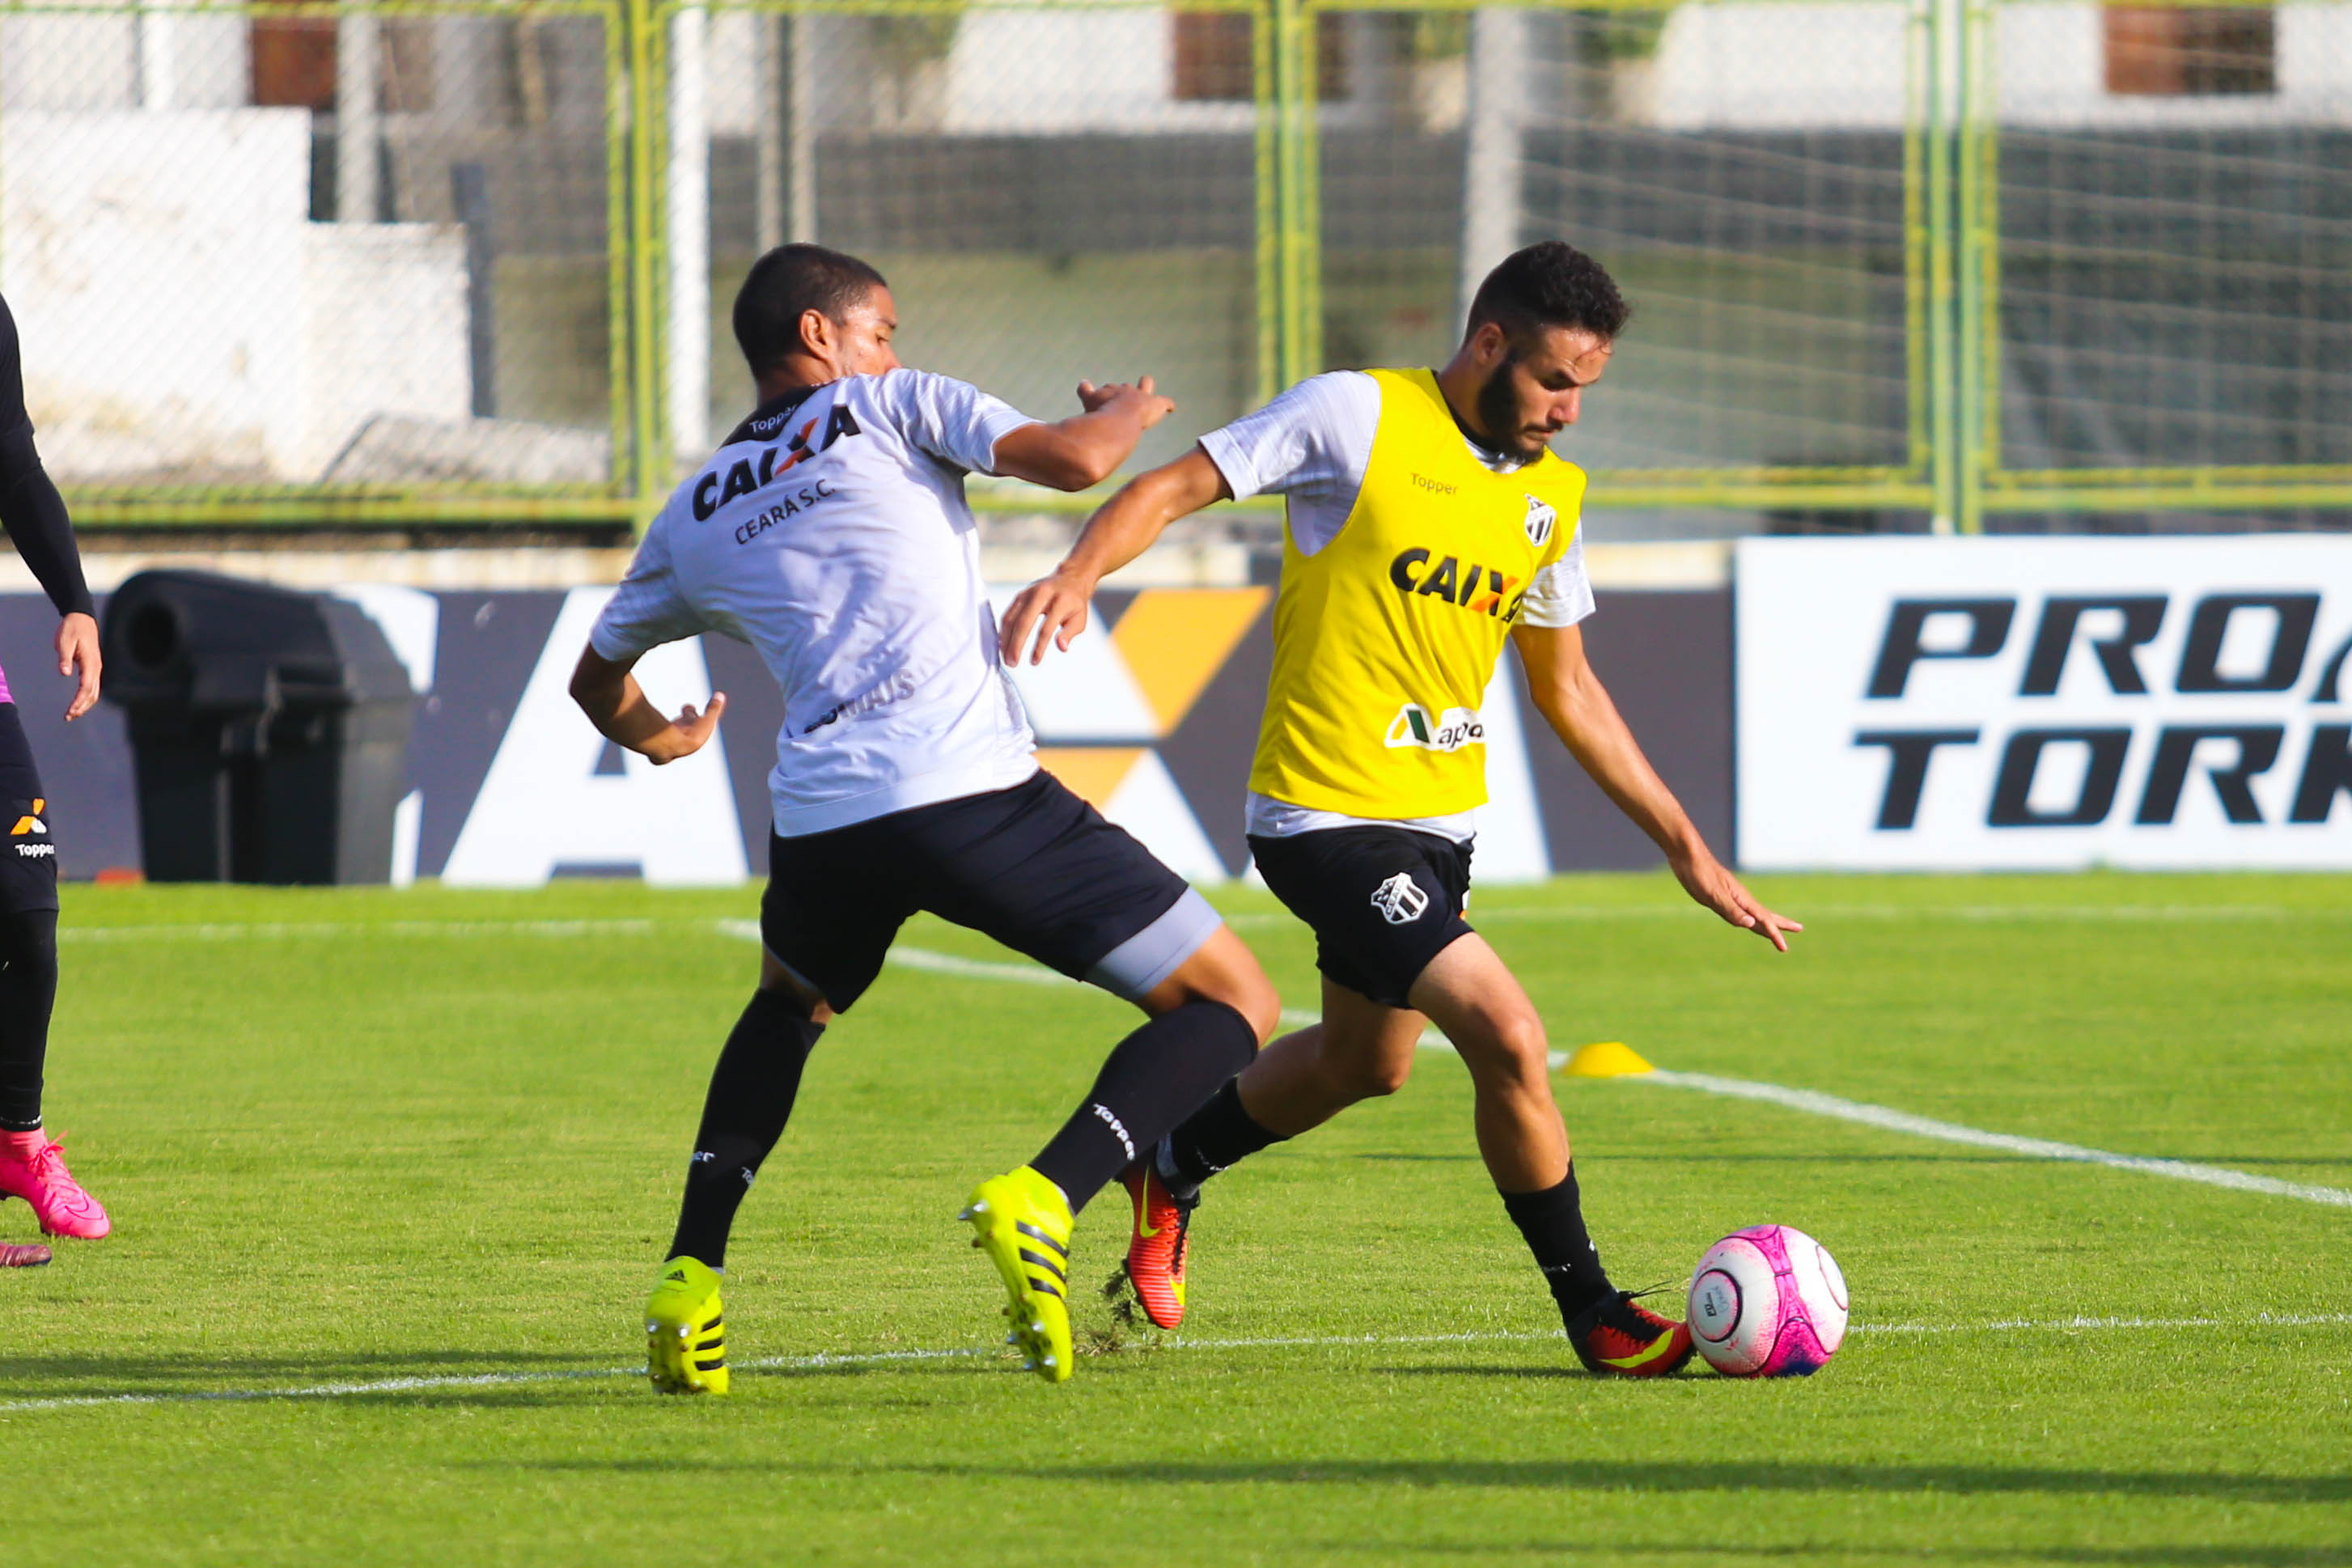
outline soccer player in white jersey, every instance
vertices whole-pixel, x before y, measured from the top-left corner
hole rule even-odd
[[[1056,1383],[1072,1373],[1066,1286],[1072,1216],[1098,1191],[1250,1060],[1276,1025],[1278,1001],[1256,961],[1195,890],[1035,763],[1031,729],[1003,667],[963,485],[969,472],[1008,474],[1068,491],[1108,476],[1172,405],[1150,384],[1078,387],[1084,414],[1043,424],[961,382],[898,367],[894,300],[881,275],[854,257],[794,244],[756,261],[735,302],[733,322],[761,403],[657,514],[580,660],[572,692],[600,731],[660,764],[694,752],[710,737],[725,697],[667,720],[629,674],[640,656],[659,644],[711,631],[751,643],[783,690],[759,986],[725,1044],[710,1082],[676,1235],[645,1316],[652,1382],[664,1392],[727,1392],[719,1276],[735,1211],[789,1119],[806,1057],[825,1027],[873,983],[901,922],[929,910],[1137,1004],[1149,1019],[1115,1046],[1085,1100],[1030,1163],[978,1185],[963,1211],[1008,1290],[1007,1319],[1032,1370]]]
[[[1321,1022],[1277,1041],[1125,1176],[1137,1213],[1127,1268],[1147,1313],[1164,1328],[1182,1320],[1190,1212],[1207,1176],[1404,1081],[1427,1018],[1460,1049],[1475,1084],[1476,1136],[1490,1174],[1551,1289],[1577,1356],[1594,1373],[1654,1377],[1678,1369],[1693,1352],[1687,1326],[1651,1312],[1611,1283],[1587,1231],[1566,1133],[1550,1089],[1547,1036],[1531,1001],[1498,956],[1464,921],[1476,808],[1486,798],[1481,704],[1506,640],[1519,652],[1534,703],[1588,773],[1654,838],[1694,900],[1783,950],[1795,923],[1766,910],[1716,858],[1643,753],[1584,658],[1579,623],[1594,610],[1577,533],[1584,476],[1549,450],[1603,371],[1629,310],[1605,269],[1570,247],[1554,241],[1514,254],[1478,289],[1460,349],[1444,367],[1314,376],[1125,488],[1095,515],[1057,574],[1023,592],[1003,618],[1004,657],[1038,657],[1084,626],[1095,584],[1146,548],[1170,521],[1219,500],[1272,492],[1287,498],[1286,553],[1275,623],[1275,666],[1247,804],[1248,841],[1269,888],[1316,931],[1324,993]]]

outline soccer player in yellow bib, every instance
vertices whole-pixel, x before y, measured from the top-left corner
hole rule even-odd
[[[1208,1176],[1406,1080],[1425,1020],[1433,1020],[1462,1054],[1475,1083],[1476,1139],[1490,1173],[1553,1292],[1576,1355],[1596,1374],[1660,1376],[1689,1361],[1690,1332],[1612,1285],[1588,1235],[1564,1125],[1551,1091],[1546,1029],[1527,994],[1498,956],[1464,921],[1475,811],[1486,799],[1481,704],[1507,638],[1518,650],[1535,704],[1583,768],[1659,846],[1693,899],[1784,952],[1798,923],[1766,910],[1715,857],[1643,754],[1586,660],[1578,622],[1593,608],[1578,531],[1585,475],[1549,451],[1604,370],[1629,310],[1612,279],[1591,258],[1556,240],[1519,250],[1489,274],[1474,300],[1463,344],[1445,367],[1315,376],[1126,487],[1096,513],[1056,573],[1024,590],[1003,618],[1003,657],[1035,661],[1084,629],[1096,584],[1149,547],[1169,522],[1220,500],[1276,492],[1286,497],[1286,553],[1275,616],[1275,663],[1249,788],[1248,842],[1269,888],[1318,933],[1322,1020],[1276,1041],[1123,1176],[1136,1209],[1128,1270],[1149,1317],[1166,1329],[1182,1321],[1191,1215]]]

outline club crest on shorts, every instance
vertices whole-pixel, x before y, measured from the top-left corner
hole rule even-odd
[[[1429,903],[1428,894],[1405,872],[1399,872],[1381,883],[1371,894],[1370,902],[1390,924],[1403,924],[1417,920],[1425,912]]]
[[[1556,510],[1535,496],[1523,495],[1528,506],[1523,527],[1531,544],[1538,548],[1545,545],[1553,533],[1557,521]]]

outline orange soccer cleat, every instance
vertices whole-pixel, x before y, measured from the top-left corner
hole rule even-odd
[[[1150,1322],[1171,1331],[1180,1327],[1186,1311],[1190,1217],[1199,1200],[1197,1194],[1189,1201],[1181,1201],[1171,1194],[1149,1153],[1119,1177],[1131,1199],[1135,1216],[1125,1264],[1128,1277]]]
[[[1568,1337],[1580,1363],[1589,1372],[1602,1375],[1642,1377],[1662,1376],[1675,1372],[1691,1361],[1695,1347],[1687,1324],[1664,1318],[1635,1304],[1632,1292],[1613,1291],[1567,1324]]]

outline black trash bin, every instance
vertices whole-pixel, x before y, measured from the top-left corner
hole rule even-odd
[[[415,698],[405,669],[378,626],[355,605],[330,595],[295,592],[197,571],[150,571],[131,576],[108,599],[101,633],[106,699],[127,710],[134,762],[144,871],[152,881],[229,881],[276,884],[383,883],[390,880],[396,811],[404,789]]]

